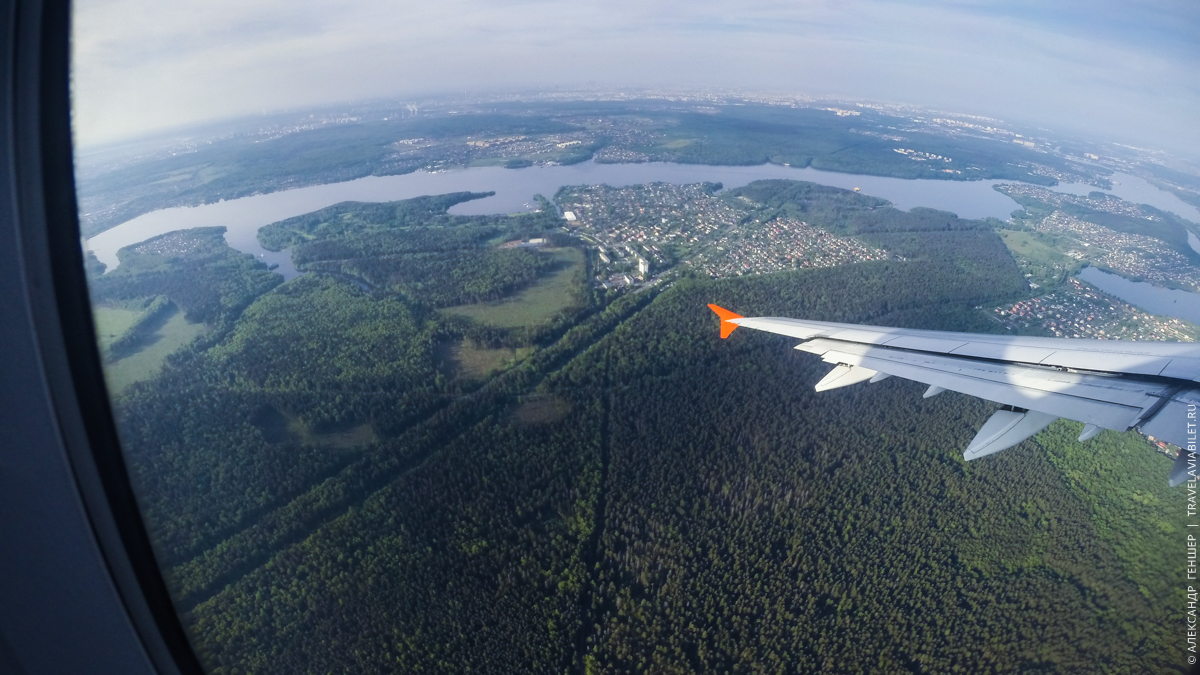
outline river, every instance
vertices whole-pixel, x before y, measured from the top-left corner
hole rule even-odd
[[[1118,275],[1106,272],[1094,267],[1086,267],[1077,276],[1082,280],[1109,294],[1156,315],[1173,317],[1200,324],[1200,294],[1163,288],[1149,283],[1132,281]]]
[[[1110,177],[1113,184],[1113,190],[1103,190],[1087,184],[1077,183],[1062,183],[1050,189],[1080,196],[1085,196],[1092,192],[1103,192],[1133,203],[1149,205],[1160,210],[1173,213],[1200,226],[1200,209],[1179,199],[1175,194],[1160,189],[1142,178],[1128,174],[1117,172]]]
[[[119,264],[115,253],[121,248],[170,231],[195,227],[220,225],[227,227],[226,240],[234,248],[254,255],[267,263],[278,265],[278,271],[288,279],[296,275],[289,252],[267,252],[257,241],[257,230],[269,223],[310,212],[343,201],[379,202],[460,191],[495,192],[495,196],[456,205],[449,212],[462,215],[503,214],[530,210],[535,193],[551,198],[561,186],[605,184],[620,186],[657,182],[681,184],[711,181],[732,189],[760,179],[784,179],[801,180],[848,189],[859,188],[865,194],[883,198],[904,210],[922,206],[953,212],[964,218],[995,217],[1006,221],[1019,204],[991,188],[1002,181],[913,180],[832,172],[770,164],[755,166],[716,166],[666,163],[600,164],[591,161],[567,166],[539,166],[516,170],[486,167],[365,178],[344,182],[306,187],[192,207],[169,208],[142,215],[88,239],[87,246],[111,269]],[[1142,193],[1146,187],[1189,207],[1173,195],[1120,173],[1114,180],[1114,192],[1122,197],[1124,189],[1137,190],[1139,203],[1155,203]],[[1082,195],[1096,188],[1069,184],[1057,189]]]
[[[755,180],[777,178],[809,181],[847,189],[860,188],[864,194],[885,198],[901,209],[923,206],[954,212],[965,218],[995,217],[1006,220],[1018,204],[991,187],[1001,181],[970,181],[914,180],[847,174],[769,164],[757,166],[716,166],[666,163],[600,164],[591,161],[567,166],[539,166],[516,170],[488,167],[365,178],[344,182],[300,188],[192,207],[169,208],[145,214],[92,237],[86,244],[111,269],[117,265],[116,250],[172,230],[219,225],[227,227],[226,240],[236,249],[255,255],[269,264],[279,264],[278,271],[288,279],[296,274],[288,252],[269,252],[260,246],[256,237],[259,228],[273,222],[316,210],[343,201],[382,202],[458,191],[495,192],[495,196],[456,205],[449,212],[460,215],[505,214],[531,210],[535,193],[551,198],[561,186],[605,184],[619,186],[659,182],[683,184],[707,181],[722,183],[727,188],[739,187]]]

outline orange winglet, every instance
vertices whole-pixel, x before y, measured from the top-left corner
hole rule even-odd
[[[720,336],[723,339],[728,338],[731,333],[739,326],[735,323],[731,323],[731,320],[743,318],[743,316],[713,304],[707,306],[721,318],[721,322],[720,327],[721,331]]]

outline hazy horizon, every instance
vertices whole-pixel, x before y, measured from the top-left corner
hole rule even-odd
[[[75,5],[73,86],[76,139],[86,149],[259,114],[385,99],[426,98],[451,94],[487,97],[503,91],[705,89],[806,95],[814,98],[888,102],[1003,119],[1010,124],[1043,126],[1060,133],[1081,133],[1103,141],[1145,144],[1200,159],[1200,135],[1193,111],[1200,107],[1200,44],[1200,6],[1166,1],[1136,4],[1070,2],[1046,9],[1032,3],[879,0],[727,3],[580,3],[456,1],[398,8],[375,0],[353,3],[212,2],[164,5],[146,0],[82,0]]]

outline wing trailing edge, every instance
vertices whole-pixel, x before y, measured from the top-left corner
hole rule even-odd
[[[802,340],[796,349],[817,355],[835,367],[814,386],[820,392],[894,376],[927,384],[926,399],[949,390],[994,401],[1002,406],[981,428],[963,454],[968,461],[1015,446],[1061,417],[1085,423],[1078,441],[1085,442],[1105,429],[1122,432],[1136,429],[1149,436],[1177,445],[1182,450],[1168,478],[1171,486],[1200,479],[1200,455],[1195,454],[1197,413],[1200,406],[1200,344],[1028,337],[944,332],[810,321],[773,317],[744,317],[716,305],[708,306],[721,317],[721,338],[727,338],[738,325]]]

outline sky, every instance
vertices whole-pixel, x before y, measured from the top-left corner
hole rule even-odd
[[[436,2],[359,0],[75,0],[72,72],[76,142],[87,148],[181,127],[260,113],[373,99],[572,88],[714,88],[791,93],[907,104],[984,115],[1112,141],[1141,144],[1200,158],[1200,4],[1192,0],[930,0],[570,0],[440,0]]]

